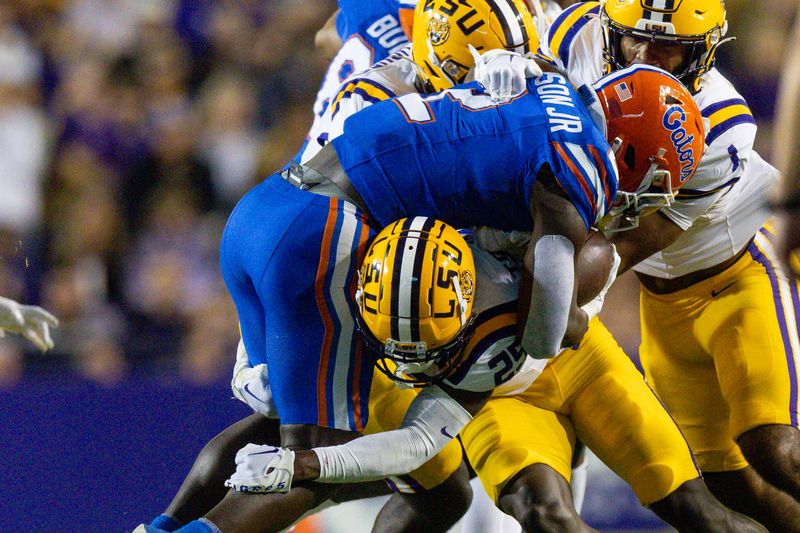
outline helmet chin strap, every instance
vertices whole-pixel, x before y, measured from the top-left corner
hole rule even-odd
[[[434,66],[439,69],[440,73],[447,79],[451,86],[455,86],[456,82],[452,78],[445,70],[444,65],[440,62],[435,53],[432,45],[430,40],[426,40],[426,44],[429,52],[428,57],[429,62]]]

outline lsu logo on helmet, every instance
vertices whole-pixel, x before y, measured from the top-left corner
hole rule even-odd
[[[448,20],[439,14],[433,14],[427,25],[426,31],[431,44],[435,47],[442,45],[447,41],[450,35],[450,25]]]
[[[472,46],[481,53],[494,49],[504,49],[522,53],[534,51],[538,48],[538,38],[531,14],[523,0],[419,0],[415,9],[412,30],[412,59],[417,66],[425,92],[438,92],[464,82],[468,73],[474,65],[474,60],[467,45]]]
[[[356,324],[369,350],[376,356],[378,368],[393,379],[419,386],[434,383],[448,376],[460,363],[463,349],[472,333],[474,291],[476,278],[472,252],[463,237],[451,226],[430,217],[415,217],[400,220],[384,228],[373,241],[359,270]]]

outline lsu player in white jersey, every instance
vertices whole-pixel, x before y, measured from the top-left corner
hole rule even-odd
[[[571,478],[570,465],[575,444],[575,429],[564,434],[562,427],[573,425],[570,411],[582,401],[584,391],[601,387],[613,369],[617,371],[615,384],[634,377],[632,388],[638,393],[626,396],[627,401],[608,409],[609,416],[625,425],[629,419],[643,420],[638,426],[615,432],[590,425],[591,413],[586,416],[575,407],[574,421],[604,459],[637,489],[640,499],[677,527],[702,523],[722,525],[727,521],[714,515],[720,508],[702,484],[685,442],[667,414],[646,387],[627,357],[614,342],[615,350],[598,359],[596,346],[613,339],[599,321],[593,321],[583,349],[562,355],[561,363],[548,365],[547,376],[539,385],[516,385],[521,397],[500,401],[490,400],[488,409],[500,405],[521,405],[530,424],[513,424],[494,413],[486,417],[480,413],[472,426],[481,428],[482,439],[475,439],[476,432],[468,430],[467,452],[473,451],[474,464],[479,463],[485,486],[495,502],[529,528],[570,529],[584,527],[573,507],[565,481]],[[413,28],[412,45],[344,84],[332,101],[303,156],[304,161],[315,155],[324,144],[341,134],[346,118],[376,102],[392,97],[447,88],[467,74],[469,68],[455,68],[459,65],[471,66],[472,58],[467,48],[470,39],[457,31],[458,25],[443,23],[462,14],[436,12],[437,3],[430,3],[434,9],[418,9]],[[554,383],[562,380],[573,383],[565,395],[550,396]],[[507,453],[500,444],[509,442],[519,449],[529,450],[524,457]],[[536,509],[529,506],[532,492],[541,504]],[[518,482],[505,493],[506,483],[515,476]],[[437,48],[434,44],[446,34],[447,43]],[[534,406],[531,399],[538,399],[541,407]]]
[[[687,436],[710,488],[726,505],[756,518],[773,530],[798,531],[800,508],[800,432],[798,428],[798,385],[800,381],[799,301],[797,284],[783,273],[768,225],[767,193],[779,176],[752,148],[757,126],[745,101],[730,82],[713,66],[718,47],[726,40],[727,24],[723,0],[611,0],[571,5],[552,25],[541,49],[565,71],[575,86],[596,81],[604,74],[637,62],[657,65],[675,74],[690,88],[708,123],[706,150],[697,172],[681,189],[673,204],[655,216],[643,218],[636,229],[619,234],[614,240],[622,258],[621,272],[632,267],[641,281],[640,306],[642,332],[641,359],[648,380]]]

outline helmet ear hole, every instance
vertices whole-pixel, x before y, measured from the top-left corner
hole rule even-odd
[[[623,159],[624,162],[630,169],[634,169],[636,165],[636,155],[634,146],[628,143]]]

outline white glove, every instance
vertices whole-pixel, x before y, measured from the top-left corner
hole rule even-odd
[[[54,343],[50,335],[49,327],[57,327],[59,322],[52,314],[37,306],[22,305],[10,299],[0,297],[0,337],[4,336],[4,330],[23,336],[35,345],[43,352],[54,347]]]
[[[475,62],[474,79],[481,84],[495,103],[503,103],[522,93],[526,88],[526,78],[540,76],[542,71],[533,59],[504,49],[496,49],[490,50],[481,55],[472,45],[468,45]]]
[[[619,267],[621,263],[621,258],[617,252],[614,244],[611,244],[613,260],[607,281],[605,285],[598,295],[592,300],[580,308],[587,313],[589,320],[598,315],[602,307],[604,300],[606,294],[616,278]]]
[[[231,382],[232,391],[235,397],[249,406],[256,412],[270,418],[279,418],[277,409],[274,403],[269,382],[267,366],[263,363],[252,368],[249,364],[247,354],[241,338],[237,350],[237,360],[235,365]]]
[[[250,443],[236,453],[235,462],[237,466],[235,473],[225,482],[225,486],[229,487],[238,492],[259,493],[290,492],[294,471],[294,461],[295,453],[289,449],[266,445],[258,445]]]

